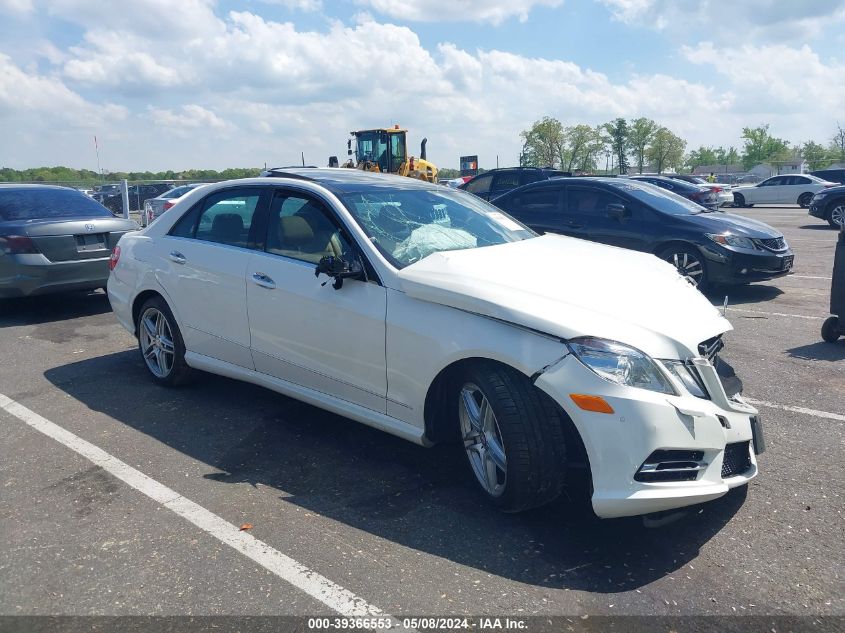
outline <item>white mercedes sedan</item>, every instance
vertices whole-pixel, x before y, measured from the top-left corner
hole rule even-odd
[[[735,207],[750,207],[756,204],[796,204],[804,208],[809,207],[814,194],[823,189],[836,186],[836,183],[829,182],[809,174],[793,174],[789,175],[780,175],[769,178],[755,185],[743,185],[734,187],[732,191]]]
[[[551,502],[564,490],[576,467],[587,468],[592,508],[600,518],[647,514],[715,499],[755,477],[763,440],[757,411],[742,400],[740,380],[718,354],[730,325],[701,293],[655,256],[556,235],[539,235],[474,195],[406,178],[342,169],[301,169],[267,171],[264,177],[217,183],[190,192],[148,229],[123,236],[112,255],[108,294],[118,321],[138,339],[139,350],[153,380],[167,387],[183,384],[196,369],[251,382],[426,446],[450,440],[463,443],[469,472],[491,503],[511,513]]]

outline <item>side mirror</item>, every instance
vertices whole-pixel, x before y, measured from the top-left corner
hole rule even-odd
[[[315,269],[315,276],[319,276],[321,273],[334,278],[333,288],[337,290],[342,289],[344,278],[351,278],[365,280],[365,276],[363,267],[357,258],[351,261],[348,261],[341,257],[329,256],[324,256],[320,260]]]
[[[614,203],[607,205],[606,214],[609,218],[614,219],[620,222],[630,217],[630,213],[624,204]]]

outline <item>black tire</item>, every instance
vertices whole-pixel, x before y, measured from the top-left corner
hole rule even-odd
[[[155,296],[146,301],[139,312],[136,327],[139,349],[145,365],[154,381],[163,386],[172,387],[183,385],[191,379],[193,371],[185,362],[185,346],[180,330],[171,310],[165,300],[159,296]],[[145,328],[145,317],[151,316],[156,312],[166,320],[167,327],[171,333],[172,347],[172,360],[167,371],[155,372],[145,353],[143,328]]]
[[[832,228],[840,229],[843,223],[845,223],[845,199],[833,201],[829,207],[826,216],[827,221]]]
[[[738,193],[733,193],[734,203],[733,207],[741,208],[746,206],[745,199],[743,195]]]
[[[821,335],[823,340],[829,343],[836,343],[841,334],[839,326],[839,319],[835,316],[831,316],[824,321],[821,330]]]
[[[808,208],[813,197],[813,193],[805,192],[799,196],[797,202],[800,207],[804,208]]]
[[[491,494],[476,472],[467,440],[462,436],[470,472],[481,490],[498,509],[504,512],[519,512],[551,502],[561,494],[566,480],[566,447],[562,415],[552,400],[533,385],[527,377],[512,368],[490,361],[480,361],[469,366],[463,371],[452,390],[452,402],[457,404],[460,420],[463,414],[465,386],[476,387],[487,401],[494,417],[493,422],[499,432],[506,461],[506,470],[498,494]]]
[[[698,250],[691,246],[679,245],[670,246],[660,251],[657,256],[675,266],[679,273],[687,279],[702,292],[709,287],[709,280],[707,266],[704,258]]]

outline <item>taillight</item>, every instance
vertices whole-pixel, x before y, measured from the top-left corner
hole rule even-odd
[[[0,236],[0,251],[6,254],[26,254],[39,253],[30,237],[24,236],[8,235],[10,236]]]
[[[720,187],[712,187],[711,190],[714,193],[718,193],[722,191],[722,188]]]
[[[163,206],[163,210],[167,210],[174,206],[177,203],[174,201],[165,201],[164,205]]]
[[[115,269],[119,261],[120,255],[121,250],[119,246],[115,246],[110,256],[109,263],[109,270],[112,271]]]

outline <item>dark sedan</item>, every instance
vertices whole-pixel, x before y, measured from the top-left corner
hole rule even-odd
[[[628,176],[628,178],[640,181],[644,181],[677,194],[707,208],[714,210],[718,210],[720,203],[717,192],[713,191],[711,187],[705,185],[703,186],[663,176],[645,175]]]
[[[477,175],[458,187],[486,200],[491,200],[511,190],[527,184],[552,178],[571,176],[570,172],[563,171],[550,168],[524,167],[509,167],[490,170]]]
[[[563,234],[640,251],[650,252],[675,265],[681,274],[701,289],[715,283],[734,284],[765,280],[788,274],[793,265],[793,254],[780,232],[764,223],[732,214],[713,212],[682,197],[644,182],[620,178],[580,178],[576,179],[557,179],[534,183],[514,190],[491,202],[537,231]]]
[[[822,189],[815,194],[811,200],[809,210],[810,215],[827,221],[832,228],[841,228],[845,222],[845,185]]]
[[[78,289],[104,288],[108,280],[110,252],[124,233],[138,228],[134,221],[115,218],[106,208],[80,192],[69,188],[37,185],[0,185],[0,298],[8,298]]]

